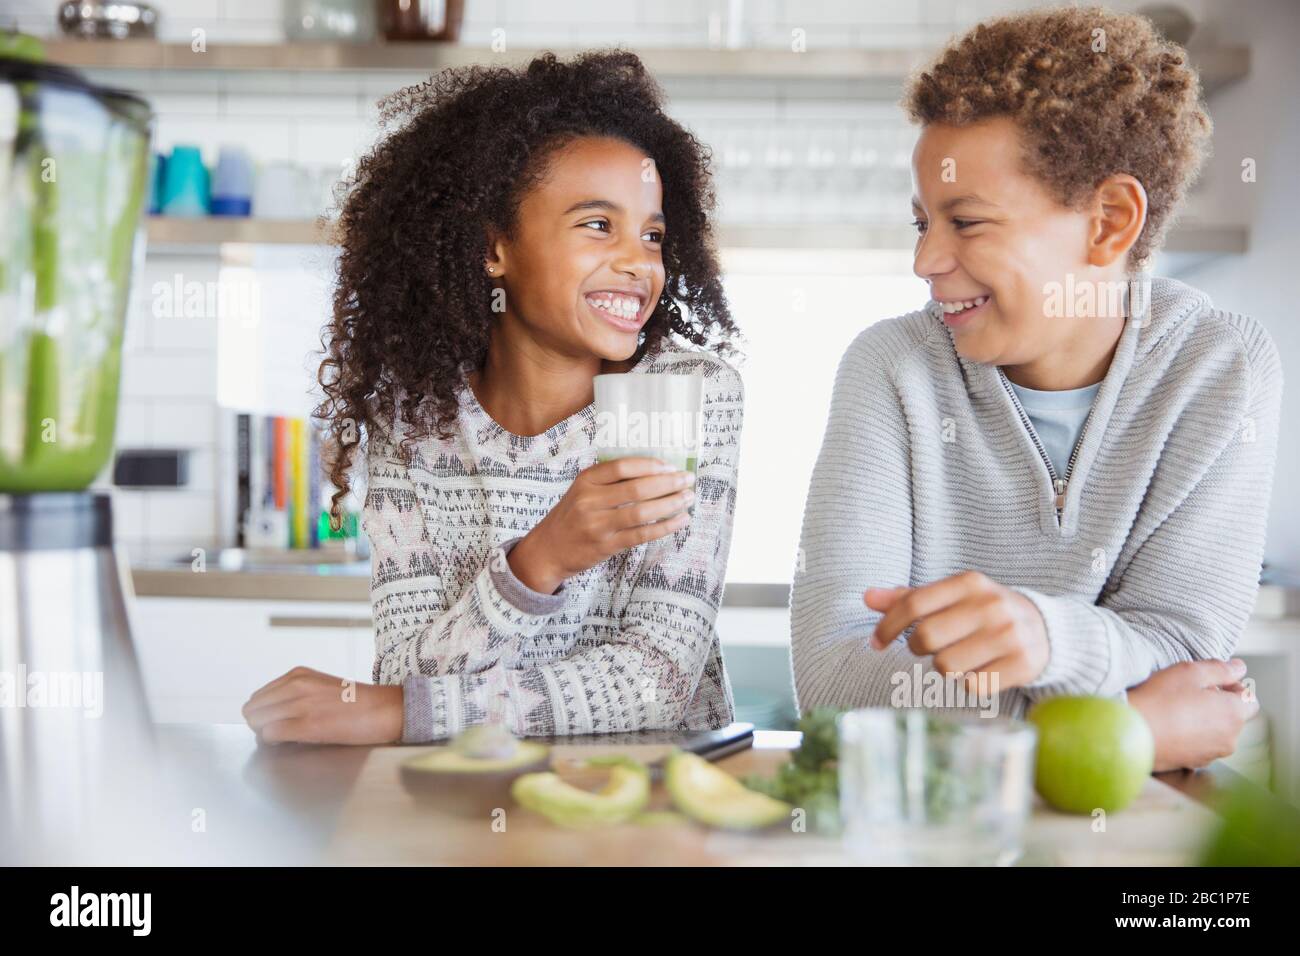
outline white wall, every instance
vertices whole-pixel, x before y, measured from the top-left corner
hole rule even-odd
[[[1281,354],[1286,382],[1266,560],[1300,574],[1300,514],[1291,485],[1300,461],[1295,424],[1300,417],[1300,323],[1296,319],[1300,293],[1296,285],[1300,246],[1300,180],[1295,176],[1300,155],[1300,109],[1295,101],[1300,88],[1300,5],[1292,0],[1252,0],[1241,4],[1226,4],[1218,26],[1224,41],[1248,43],[1252,51],[1252,73],[1246,80],[1219,93],[1212,105],[1215,151],[1208,165],[1203,198],[1206,214],[1251,224],[1250,250],[1246,255],[1209,262],[1183,278],[1209,293],[1218,306],[1255,317],[1269,330]],[[1240,162],[1248,157],[1257,160],[1257,182],[1242,183]]]

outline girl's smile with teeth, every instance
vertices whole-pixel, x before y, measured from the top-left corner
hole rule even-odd
[[[635,295],[610,292],[597,292],[584,295],[584,299],[588,305],[614,320],[621,327],[639,327],[639,318],[643,308],[643,299]]]

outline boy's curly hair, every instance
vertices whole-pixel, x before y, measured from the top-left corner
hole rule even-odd
[[[1199,79],[1183,48],[1162,38],[1148,19],[1095,8],[1051,8],[983,22],[950,44],[933,63],[909,81],[902,103],[914,122],[963,125],[1003,115],[1012,118],[1026,141],[1026,170],[1049,186],[1062,203],[1072,206],[1085,199],[1108,175],[1129,173],[1143,184],[1148,198],[1147,224],[1130,252],[1130,262],[1140,264],[1160,245],[1170,219],[1199,171],[1208,150],[1211,122],[1201,105]]]
[[[349,473],[361,434],[385,433],[398,419],[404,424],[403,447],[434,434],[448,438],[457,413],[457,396],[467,373],[482,365],[489,340],[493,284],[485,269],[489,231],[510,235],[521,198],[545,175],[548,156],[582,135],[616,137],[642,150],[652,159],[663,186],[667,228],[662,244],[665,290],[641,334],[640,350],[657,349],[673,332],[694,344],[729,354],[737,333],[724,294],[710,220],[715,203],[707,148],[663,111],[661,91],[634,53],[615,50],[582,54],[565,63],[547,52],[521,68],[471,66],[444,70],[423,83],[397,91],[379,102],[381,126],[391,129],[341,185],[340,244],[332,318],[322,332],[324,356],[317,378],[326,396],[314,414],[326,423],[325,472],[336,487],[332,514],[350,488]]]

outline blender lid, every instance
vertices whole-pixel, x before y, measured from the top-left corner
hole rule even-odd
[[[105,106],[131,120],[146,124],[153,113],[147,100],[132,92],[94,84],[75,69],[42,61],[0,56],[0,82],[32,82],[55,85],[87,94],[103,101]]]

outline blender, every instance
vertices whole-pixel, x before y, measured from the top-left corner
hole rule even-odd
[[[46,63],[39,40],[0,32],[0,861],[42,863],[86,858],[88,845],[105,834],[105,814],[126,799],[128,778],[151,751],[151,726],[128,624],[129,576],[113,545],[111,500],[87,489],[111,458],[117,409],[121,350],[131,277],[145,250],[140,218],[147,198],[153,113],[143,98],[92,84],[76,71]]]

